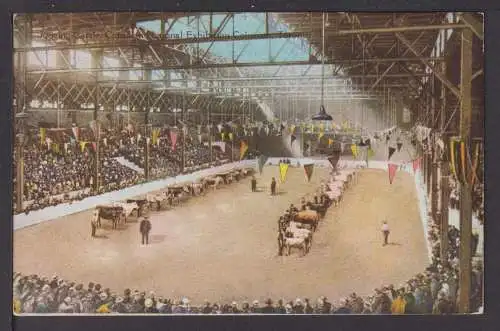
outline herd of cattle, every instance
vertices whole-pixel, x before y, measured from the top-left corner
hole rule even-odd
[[[214,175],[205,177],[195,181],[188,181],[170,186],[158,193],[154,194],[147,194],[143,199],[128,199],[124,202],[115,202],[104,205],[99,205],[95,207],[91,221],[92,225],[97,228],[101,228],[101,219],[110,220],[113,229],[117,228],[119,224],[125,224],[128,218],[135,212],[138,218],[148,210],[160,210],[166,206],[172,207],[180,204],[195,196],[205,195],[210,189],[215,190],[222,184],[228,184],[254,174],[254,168],[244,168],[242,169],[235,169],[225,172],[218,173]]]
[[[356,173],[355,169],[343,169],[338,171],[333,171],[327,181],[323,181],[311,199],[302,198],[301,203],[300,210],[292,205],[278,221],[278,253],[280,256],[284,254],[290,255],[292,248],[298,248],[304,257],[309,251],[312,244],[313,234],[316,230],[319,223],[324,217],[328,208],[333,205],[338,206],[346,189],[348,189],[356,178]]]

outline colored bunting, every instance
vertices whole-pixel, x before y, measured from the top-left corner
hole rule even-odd
[[[331,147],[334,141],[333,139],[329,138],[328,141],[328,147]]]
[[[46,128],[40,128],[40,145],[44,145],[42,144],[45,142],[46,136]]]
[[[241,141],[240,146],[240,160],[242,160],[248,149],[248,145],[245,141]]]
[[[351,147],[351,151],[354,158],[357,158],[358,156],[358,146],[356,144],[352,144]]]
[[[318,142],[320,142],[322,137],[324,136],[324,132],[320,132],[318,135]]]
[[[309,183],[312,176],[314,168],[314,164],[308,164],[304,166],[305,173],[308,181]]]
[[[229,140],[232,141],[233,141],[233,133],[231,132],[227,135],[229,136]]]
[[[420,166],[421,158],[418,158],[412,161],[412,165],[414,173],[416,173],[420,168]]]
[[[388,160],[390,160],[390,159],[395,152],[397,150],[393,147],[389,147],[388,150]]]
[[[391,185],[395,176],[398,166],[395,164],[389,163],[388,165],[389,179]]]
[[[81,152],[83,153],[85,149],[85,147],[87,143],[88,142],[82,141],[80,143]]]
[[[172,149],[173,150],[175,151],[176,147],[177,139],[177,132],[176,132],[172,130],[170,130],[170,137]]]
[[[262,174],[264,166],[266,163],[268,159],[268,156],[260,155],[258,158],[258,163],[259,173]]]
[[[280,163],[279,166],[280,175],[280,179],[282,183],[285,182],[288,169],[289,165],[285,163]]]
[[[77,142],[79,139],[79,135],[80,131],[78,127],[74,126],[73,125],[72,130],[73,134]]]

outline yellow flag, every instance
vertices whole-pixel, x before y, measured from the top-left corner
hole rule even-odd
[[[313,131],[314,133],[314,124],[311,124],[310,128],[312,133]]]
[[[282,183],[285,182],[286,177],[289,165],[285,163],[280,163],[279,166],[280,175],[280,179]]]
[[[354,157],[355,158],[357,158],[358,154],[358,146],[356,144],[352,144],[351,146],[351,150]]]
[[[84,152],[85,146],[86,146],[87,142],[83,141],[80,141],[80,145],[82,153]]]
[[[221,134],[221,139],[223,142],[225,138],[225,134],[223,131]]]
[[[229,133],[228,136],[229,134],[229,140],[232,141],[233,139],[233,133]]]
[[[248,146],[246,142],[245,141],[241,141],[240,150],[240,160],[242,160],[244,156],[248,149]]]
[[[291,125],[290,130],[290,134],[293,134],[295,130],[296,126],[295,125]]]
[[[324,135],[323,131],[322,133],[321,131],[318,135],[318,143]]]
[[[46,136],[46,128],[40,128],[40,143],[42,146],[45,142]]]
[[[332,138],[331,140],[329,137],[328,142],[328,148],[329,146],[330,148],[333,143],[334,142]]]
[[[320,132],[324,132],[325,129],[324,124],[325,123],[321,123],[320,126]]]

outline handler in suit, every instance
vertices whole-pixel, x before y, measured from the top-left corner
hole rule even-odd
[[[390,231],[389,227],[386,221],[384,221],[382,226],[381,230],[383,234],[384,240],[383,246],[387,245],[388,243],[388,239]]]
[[[143,246],[145,244],[147,245],[149,242],[149,233],[151,229],[151,223],[148,218],[147,216],[145,217],[144,217],[140,224],[140,231],[142,238],[142,242]]]
[[[257,181],[255,177],[256,176],[252,176],[251,183],[251,188],[252,192],[256,192],[257,186]]]
[[[274,177],[273,176],[271,183],[271,195],[276,195],[276,181]]]

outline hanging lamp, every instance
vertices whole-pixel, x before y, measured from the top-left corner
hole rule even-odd
[[[326,25],[325,18],[325,14],[323,11],[322,16],[322,51],[321,78],[321,104],[319,113],[313,116],[312,119],[314,121],[332,121],[333,119],[331,115],[327,114],[324,105],[324,69],[325,63],[324,65],[325,55],[325,23]]]

